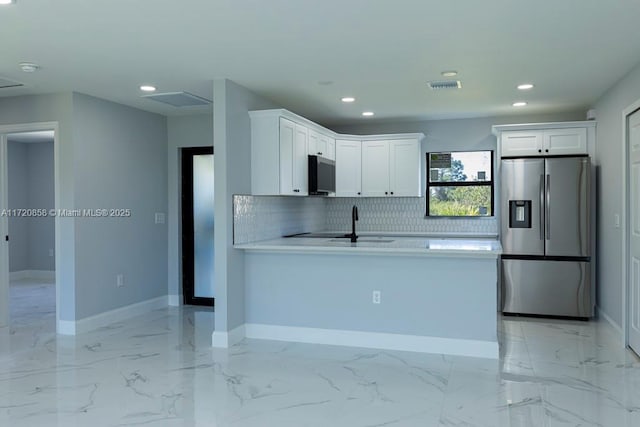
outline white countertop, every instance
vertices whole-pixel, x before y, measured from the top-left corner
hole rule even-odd
[[[288,237],[235,245],[234,248],[250,251],[292,253],[312,253],[360,255],[371,254],[424,256],[445,256],[483,258],[496,258],[503,252],[499,241],[494,239],[479,239],[455,238],[451,239],[420,237],[392,236],[377,236],[359,235],[357,243],[351,243],[348,239],[301,237]]]

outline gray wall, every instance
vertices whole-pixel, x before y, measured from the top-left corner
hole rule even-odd
[[[29,186],[28,177],[28,165],[27,148],[26,144],[9,141],[7,146],[8,162],[8,207],[11,209],[27,208],[29,206],[28,197],[28,190]],[[9,217],[8,221],[10,237],[9,250],[9,272],[29,270],[29,222],[28,218],[20,217]]]
[[[38,209],[44,209],[48,210],[54,208],[54,154],[52,142],[36,143],[21,143],[9,141],[8,145],[9,165],[9,206],[13,208]],[[49,256],[49,250],[54,249],[55,241],[55,232],[54,217],[50,216],[9,218],[10,242],[10,272],[28,270],[55,271],[54,257]]]
[[[626,145],[623,136],[622,126],[623,120],[623,110],[640,99],[640,63],[626,76],[618,82],[601,97],[595,105],[597,125],[597,156],[599,164],[598,187],[598,281],[599,285],[597,299],[599,308],[617,324],[622,326],[622,305],[624,288],[623,277],[622,236],[623,228],[614,228],[614,215],[619,214],[624,219],[622,204],[624,181],[622,173],[623,151]]]
[[[60,186],[57,196],[59,206],[74,208],[74,154],[72,93],[67,93],[57,94],[0,98],[0,125],[10,125],[43,122],[58,122],[58,165]],[[59,234],[58,249],[56,260],[56,270],[61,280],[57,283],[59,304],[57,308],[61,320],[75,320],[75,294],[74,290],[75,280],[75,229],[73,220],[59,222]]]
[[[85,95],[73,93],[75,206],[80,209],[115,208],[131,209],[131,218],[77,218],[75,239],[76,257],[76,317],[80,319],[107,311],[167,294],[167,224],[154,224],[154,214],[167,212],[167,130],[165,117]],[[125,287],[116,288],[116,277],[119,273],[124,275]]]
[[[34,208],[51,210],[55,207],[54,186],[54,156],[53,143],[32,143],[27,145],[29,165],[29,205]],[[55,247],[55,230],[54,217],[30,217],[29,232],[29,270],[55,271],[55,258],[49,255],[49,250]]]
[[[251,187],[251,159],[250,152],[251,144],[250,119],[247,111],[261,109],[278,108],[275,104],[254,94],[245,88],[229,80],[214,80],[213,92],[214,106],[213,122],[215,155],[215,215],[216,219],[215,242],[215,273],[216,295],[215,326],[217,332],[226,332],[245,324],[244,257],[242,251],[233,249],[233,227],[232,198],[234,194],[249,194]]]
[[[168,293],[171,297],[170,302],[178,305],[182,299],[181,267],[181,209],[180,196],[181,181],[180,152],[182,147],[213,146],[213,114],[200,114],[198,115],[169,117],[167,121],[168,135],[168,212],[167,218],[168,228]]]

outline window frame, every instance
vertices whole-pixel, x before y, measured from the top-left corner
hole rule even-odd
[[[495,209],[495,164],[494,150],[457,150],[455,151],[440,151],[426,152],[426,190],[425,194],[426,204],[425,218],[463,218],[467,219],[474,218],[493,218],[496,216]],[[491,200],[491,215],[466,216],[448,216],[430,215],[430,193],[431,187],[469,187],[471,186],[490,186]],[[455,153],[474,153],[476,152],[489,152],[491,156],[491,180],[485,181],[448,181],[432,183],[430,179],[430,155],[434,154],[449,153],[453,155]]]

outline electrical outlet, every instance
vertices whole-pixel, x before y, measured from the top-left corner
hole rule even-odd
[[[54,255],[54,249],[49,249],[49,257],[53,257]]]
[[[124,285],[124,278],[123,274],[118,274],[116,278],[116,283],[117,287],[123,287]]]
[[[380,304],[381,302],[381,291],[375,290],[372,295],[372,300],[373,304]]]

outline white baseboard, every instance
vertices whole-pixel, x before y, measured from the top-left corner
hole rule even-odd
[[[168,295],[168,305],[171,306],[178,307],[176,306],[181,306],[181,296],[179,295]]]
[[[39,270],[24,270],[20,271],[10,272],[10,281],[17,280],[31,279],[38,280],[50,280],[55,281],[55,271]]]
[[[409,335],[342,330],[337,330],[257,324],[245,324],[245,333],[247,338],[262,339],[320,344],[358,347],[393,350],[443,354],[498,359],[499,355],[498,342]]]
[[[221,331],[214,331],[212,335],[212,347],[225,348],[231,347],[241,341],[246,336],[245,331],[245,325],[242,325],[232,330],[227,332]]]
[[[65,335],[73,335],[86,332],[133,317],[148,313],[148,312],[168,306],[168,296],[162,296],[109,311],[75,321],[66,321],[60,320],[58,323],[58,333]]]
[[[76,335],[76,322],[72,321],[58,320],[57,325],[57,334],[64,335]]]
[[[615,322],[611,318],[611,317],[606,314],[600,307],[596,305],[596,314],[598,318],[601,318],[605,320],[619,335],[623,340],[624,342],[624,335],[622,327]]]

